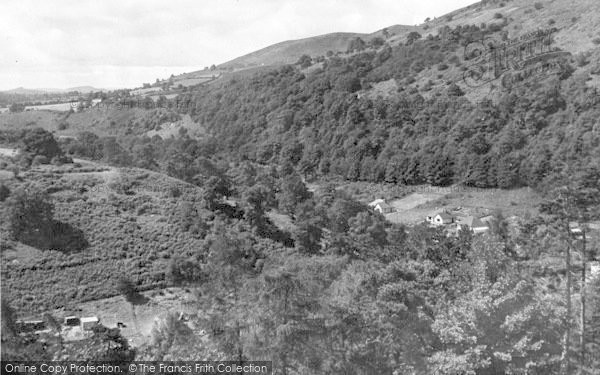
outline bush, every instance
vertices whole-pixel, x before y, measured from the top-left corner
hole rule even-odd
[[[495,19],[502,19],[503,17],[504,16],[500,13],[495,13],[494,16]]]
[[[555,24],[555,20],[553,19],[549,19],[548,24],[550,25],[554,25]]]
[[[177,198],[181,196],[182,194],[182,193],[181,189],[177,186],[171,186],[169,189],[169,197],[173,198]]]
[[[68,163],[73,163],[73,161],[71,157],[64,155],[62,156],[56,156],[51,159],[51,164],[58,166]]]
[[[41,128],[36,128],[25,132],[22,140],[23,146],[23,150],[34,155],[43,155],[50,158],[57,155],[61,155],[62,151],[51,133]]]
[[[444,63],[440,63],[438,66],[438,70],[441,71],[448,69],[448,65]]]
[[[587,54],[583,53],[577,53],[579,54],[575,55],[575,61],[578,67],[582,67],[588,64],[589,62]]]
[[[135,286],[131,280],[125,277],[121,277],[117,282],[116,290],[122,295],[129,301],[138,294]]]
[[[6,186],[4,184],[0,184],[0,202],[3,202],[9,197],[10,193],[10,189]]]
[[[31,164],[35,166],[36,165],[44,164],[48,164],[49,162],[47,157],[43,155],[36,155],[33,159]]]
[[[57,130],[64,130],[68,128],[69,126],[69,124],[68,123],[63,121],[64,122],[59,123],[57,128],[59,129]]]
[[[539,10],[543,8],[543,4],[541,2],[538,2],[534,3],[534,8],[537,10]]]
[[[592,41],[594,44],[599,45],[600,45],[600,37],[596,37],[598,38],[594,38]]]
[[[47,193],[40,191],[31,191],[19,190],[9,199],[9,213],[8,217],[10,234],[12,238],[27,244],[39,244],[46,241],[50,237],[48,231],[53,221],[54,205]]]

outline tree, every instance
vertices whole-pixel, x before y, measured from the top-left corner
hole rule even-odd
[[[295,246],[301,253],[310,254],[317,254],[321,250],[321,246],[320,242],[322,237],[322,228],[308,220],[296,223],[296,229],[293,233],[293,237]]]
[[[2,184],[0,184],[0,202],[4,202],[10,195],[10,190],[6,185]]]
[[[155,322],[151,332],[152,338],[152,344],[157,350],[153,360],[162,361],[169,352],[176,346],[188,346],[193,333],[189,327],[182,321],[178,317],[175,313],[169,313],[164,318],[155,320]]]
[[[422,38],[421,34],[415,31],[413,31],[408,34],[406,44],[409,45],[413,44],[415,41]]]
[[[106,137],[101,140],[103,145],[102,152],[103,156],[106,163],[117,166],[131,166],[132,162],[131,156],[118,142],[116,137]]]
[[[242,203],[244,211],[244,217],[252,227],[261,232],[265,227],[266,223],[265,210],[264,204],[269,193],[262,185],[255,185],[249,189],[245,190],[242,196]]]
[[[25,109],[25,105],[21,103],[14,103],[9,107],[9,111],[12,113],[14,113],[23,112]]]
[[[17,335],[16,322],[17,316],[15,311],[10,305],[3,295],[0,300],[1,302],[1,309],[0,313],[1,323],[2,330],[1,328],[2,342],[6,341],[11,337],[13,337]]]
[[[385,224],[382,216],[376,216],[369,212],[361,212],[348,221],[349,227],[349,233],[352,235],[358,240],[366,244],[373,244],[380,248],[387,244],[387,234],[385,230]]]
[[[248,313],[250,307],[254,301],[251,294],[247,293],[248,278],[255,274],[255,267],[258,255],[254,249],[248,237],[238,232],[232,232],[216,225],[213,232],[207,239],[208,251],[207,261],[203,269],[207,276],[206,281],[202,286],[204,294],[201,298],[204,308],[204,324],[207,330],[212,333],[212,337],[219,347],[229,358],[233,358],[240,363],[248,359],[246,351],[248,345],[245,333],[250,331],[253,325],[252,318]]]
[[[563,352],[564,368],[567,374],[570,370],[570,342],[572,314],[571,307],[571,253],[573,242],[570,222],[584,223],[600,217],[600,167],[597,163],[586,166],[567,166],[568,174],[564,173],[558,177],[554,185],[556,187],[547,192],[549,198],[541,204],[541,211],[552,216],[555,220],[556,229],[559,237],[563,240],[566,246],[565,259],[567,281],[566,292],[566,327]],[[581,304],[580,331],[581,368],[585,367],[585,351],[586,347],[585,340],[585,319],[586,315],[585,310],[586,286],[585,273],[587,257],[584,241],[582,259],[582,278],[581,282],[582,288],[580,292]],[[570,168],[576,169],[571,172]],[[585,232],[583,238],[585,242]]]
[[[310,67],[312,64],[312,59],[309,55],[305,54],[303,54],[299,59],[296,64],[301,65],[299,66],[303,69]]]
[[[37,128],[31,130],[25,131],[23,137],[22,136],[23,151],[36,155],[42,155],[50,159],[55,156],[61,156],[63,153],[52,134],[41,128]]]
[[[450,97],[459,97],[464,95],[464,92],[456,83],[452,82],[454,83],[450,84],[446,90],[447,95]]]
[[[282,211],[289,214],[293,214],[297,205],[305,201],[311,197],[311,193],[307,189],[301,179],[297,174],[293,174],[284,178],[281,183],[280,190],[276,195],[279,207]]]
[[[519,273],[510,259],[505,255],[501,244],[493,243],[488,240],[477,242],[469,256],[470,262],[463,266],[470,290],[439,310],[432,327],[442,344],[430,358],[430,372],[444,374],[473,371],[481,374],[508,373],[516,373],[527,370],[543,373],[555,373],[559,366],[561,349],[560,340],[565,327],[561,318],[562,311],[556,296],[545,296],[537,290],[534,281],[530,276]]]
[[[46,192],[41,190],[24,190],[20,189],[15,191],[7,201],[7,205],[9,209],[8,222],[9,220],[9,230],[12,238],[32,246],[43,247],[52,239],[52,230],[54,222],[53,218],[54,212],[54,205]]]
[[[366,206],[349,198],[341,197],[335,199],[327,211],[328,223],[328,227],[333,231],[339,233],[346,233],[349,229],[349,219],[355,216],[362,211],[367,211]]]
[[[272,359],[274,367],[279,369],[281,374],[293,374],[297,373],[310,374],[320,373],[328,359],[323,340],[326,336],[327,327],[323,314],[322,301],[323,285],[328,285],[343,266],[343,261],[332,257],[304,257],[292,256],[286,258],[280,266],[264,269],[254,288],[259,295],[259,303],[254,304],[254,314],[257,318],[257,337],[261,337],[258,345],[253,346],[253,356]]]
[[[213,210],[216,208],[217,203],[219,203],[222,198],[230,195],[231,193],[229,181],[226,178],[218,176],[212,176],[204,183],[204,200],[208,209]]]
[[[335,87],[337,90],[352,93],[359,91],[362,87],[360,79],[356,74],[348,74],[346,75],[342,75],[337,79]]]
[[[353,52],[357,51],[359,52],[365,49],[366,47],[366,43],[360,37],[356,37],[351,40],[348,46],[347,51],[348,52]]]
[[[127,301],[131,302],[138,294],[135,286],[129,278],[125,277],[120,277],[117,281],[116,289],[120,294],[124,296]]]

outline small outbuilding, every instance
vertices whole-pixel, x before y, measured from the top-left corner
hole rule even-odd
[[[95,316],[91,317],[82,317],[80,321],[82,330],[90,330],[99,324],[99,318]]]
[[[391,213],[394,212],[394,207],[388,203],[383,199],[377,199],[372,202],[368,204],[368,206],[379,212],[383,214]]]
[[[476,234],[485,232],[489,230],[489,226],[485,224],[482,220],[476,217],[472,216],[456,216],[456,222],[459,228],[466,226]]]
[[[66,326],[78,326],[80,323],[80,319],[76,316],[68,316],[64,318],[64,323],[62,323]]]

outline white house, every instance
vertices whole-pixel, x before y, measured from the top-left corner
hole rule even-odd
[[[81,329],[84,330],[91,330],[91,329],[99,324],[99,318],[95,316],[91,317],[84,317],[80,319],[81,325]]]
[[[383,214],[394,212],[394,207],[389,204],[383,199],[377,199],[372,202],[368,204],[368,206],[379,212]]]
[[[450,224],[454,222],[454,217],[450,214],[448,212],[442,211],[444,212],[435,213],[437,214],[428,215],[426,219],[429,223],[436,225],[445,225]]]

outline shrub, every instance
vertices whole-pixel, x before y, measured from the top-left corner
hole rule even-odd
[[[68,163],[73,163],[73,161],[71,157],[64,155],[62,156],[56,156],[51,159],[50,163],[54,165],[59,166]]]
[[[441,71],[448,69],[448,65],[444,63],[440,63],[438,66],[438,70]]]
[[[549,19],[548,24],[550,25],[554,25],[555,24],[555,20],[553,19]]]
[[[181,196],[182,194],[182,193],[181,189],[177,186],[173,186],[169,187],[169,197],[173,198],[177,198]]]
[[[36,155],[33,159],[31,164],[35,166],[36,165],[44,164],[48,164],[49,162],[47,157],[43,155]]]
[[[60,123],[59,123],[57,128],[59,129],[57,130],[64,130],[68,128],[69,126],[70,125],[66,122],[64,121]]]
[[[503,15],[500,13],[495,13],[494,16],[495,19],[499,19],[503,18]]]
[[[596,37],[598,38],[594,38],[592,41],[594,44],[599,45],[600,45],[600,37]]]
[[[589,62],[587,54],[583,53],[577,53],[579,54],[575,55],[575,61],[578,67],[582,67],[588,64]]]
[[[538,2],[534,3],[534,8],[537,10],[539,10],[543,8],[543,4],[541,2]]]
[[[121,277],[117,282],[116,290],[122,295],[129,301],[134,297],[136,296],[137,292],[136,288],[132,281],[129,279],[125,277]]]
[[[50,237],[48,231],[53,221],[54,205],[47,193],[40,191],[31,191],[19,190],[9,199],[9,213],[8,218],[9,224],[9,228],[12,238],[31,245],[43,243]]]
[[[10,193],[10,189],[6,186],[4,184],[0,184],[0,202],[3,202],[9,197]]]
[[[61,155],[62,151],[51,133],[41,128],[37,128],[27,131],[24,135],[22,141],[24,151],[36,155],[43,155],[49,158],[51,158],[56,155]]]

